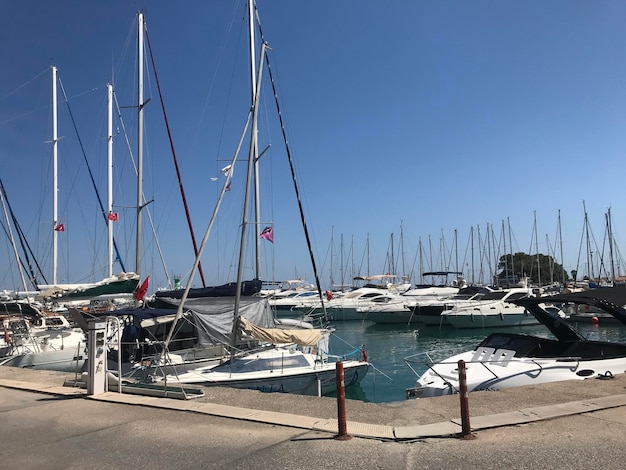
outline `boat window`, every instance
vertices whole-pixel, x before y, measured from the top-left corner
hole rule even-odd
[[[482,300],[498,300],[503,298],[508,292],[506,291],[498,291],[494,292],[490,292],[485,294],[484,295],[481,299]]]
[[[242,358],[227,362],[211,369],[211,372],[225,372],[240,373],[291,368],[302,367],[306,367],[310,365],[304,356],[299,354],[279,356],[269,358]]]
[[[524,292],[517,292],[519,293],[514,293],[509,296],[507,300],[514,300],[524,298],[528,296],[528,293]]]
[[[59,318],[51,317],[53,318],[48,318],[46,323],[51,326],[62,326],[64,325],[63,321]]]
[[[360,299],[369,299],[373,297],[376,297],[380,295],[380,293],[376,292],[372,292],[374,293],[367,293],[360,296]]]

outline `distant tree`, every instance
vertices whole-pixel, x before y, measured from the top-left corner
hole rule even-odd
[[[542,254],[536,255],[531,255],[521,252],[512,255],[508,254],[500,257],[498,267],[501,271],[497,276],[497,280],[505,284],[514,280],[519,280],[528,277],[532,283],[536,283],[547,284],[551,282],[556,282],[563,283],[569,280],[567,273],[561,264],[556,263],[553,257]]]

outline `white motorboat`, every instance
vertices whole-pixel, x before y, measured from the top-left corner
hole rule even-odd
[[[85,361],[86,338],[82,330],[71,327],[68,321],[62,316],[43,316],[31,323],[24,318],[8,320],[4,328],[4,336],[0,344],[0,365],[15,367],[27,367],[32,369],[43,370],[69,371],[73,372],[80,371]]]
[[[315,290],[307,290],[303,291],[292,291],[280,296],[273,296],[268,298],[270,305],[278,318],[283,317],[291,317],[300,316],[309,313],[321,306],[319,291]]]
[[[455,328],[485,328],[519,326],[538,324],[538,320],[523,306],[512,303],[512,301],[535,296],[531,288],[512,288],[504,290],[498,290],[486,293],[476,300],[469,300],[456,303],[451,309],[440,312],[445,321]]]
[[[383,294],[371,298],[365,305],[357,308],[357,311],[361,312],[365,320],[380,324],[386,324],[411,323],[413,316],[413,312],[406,300],[403,296]]]
[[[331,298],[326,305],[327,313],[330,318],[335,321],[344,321],[363,320],[366,308],[373,305],[369,302],[374,298],[383,299],[378,296],[384,295],[390,297],[397,297],[409,288],[411,284],[405,283],[396,283],[388,282],[398,277],[390,274],[383,275],[361,276],[354,277],[353,281],[365,281],[366,284],[351,291],[346,292],[342,296]]]
[[[571,327],[565,318],[551,307],[555,305],[571,303],[589,305],[600,308],[626,325],[626,287],[614,287],[569,294],[559,294],[547,297],[524,298],[514,301],[519,305],[525,307],[541,324],[545,325],[551,334],[550,338],[502,332],[494,333],[483,340],[476,348],[434,363],[429,360],[436,351],[404,358],[407,363],[419,376],[415,387],[407,390],[407,397],[429,397],[459,393],[459,373],[460,361],[465,362],[467,391],[496,390],[525,385],[575,379],[584,379],[594,377],[607,378],[614,374],[623,373],[626,369],[626,344],[613,342],[588,340]],[[427,370],[420,375],[420,368],[425,366]]]

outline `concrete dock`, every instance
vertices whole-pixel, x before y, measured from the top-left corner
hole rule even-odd
[[[62,386],[70,376],[63,373],[0,367],[0,468],[51,469],[111,469],[135,467],[157,469],[319,468],[405,469],[414,468],[623,468],[626,461],[626,373],[607,379],[591,379],[520,387],[497,392],[475,392],[469,395],[469,413],[473,439],[461,438],[460,399],[459,395],[381,404],[366,403],[348,400],[346,406],[348,440],[335,439],[338,429],[336,399],[219,388],[204,388],[204,397],[187,400],[112,392],[90,396],[82,388]]]

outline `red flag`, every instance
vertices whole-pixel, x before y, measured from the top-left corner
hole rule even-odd
[[[64,224],[59,224],[54,227],[54,229],[55,231],[60,232],[64,232]]]
[[[144,298],[146,294],[148,289],[150,275],[149,277],[148,275],[139,288],[135,291],[134,296],[135,300],[140,301]]]
[[[115,222],[118,222],[119,220],[119,218],[118,213],[110,212],[108,215],[108,220]]]
[[[273,230],[271,226],[267,226],[269,227],[264,228],[260,235],[261,238],[269,241],[273,243],[274,239],[273,232]]]

